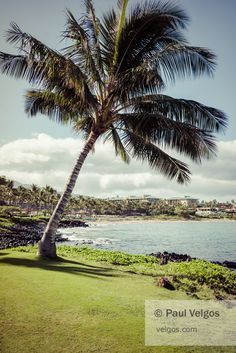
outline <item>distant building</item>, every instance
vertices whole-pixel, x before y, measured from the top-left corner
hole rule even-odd
[[[199,207],[196,212],[195,215],[205,217],[203,216],[208,216],[213,215],[211,216],[219,215],[219,213],[218,209],[209,207]]]
[[[233,215],[236,214],[236,208],[234,204],[224,204],[220,203],[215,207],[206,207],[202,206],[198,207],[196,213],[194,213],[198,216],[207,216],[211,215],[216,216],[223,216],[231,214]]]
[[[138,196],[132,195],[125,197],[120,197],[118,194],[116,197],[112,197],[107,199],[109,201],[118,201],[116,202],[123,201],[134,201],[147,202],[151,202],[149,203],[155,202],[159,200],[161,200],[160,199],[153,196],[149,195]]]
[[[165,199],[165,201],[168,206],[172,206],[174,207],[178,206],[195,207],[198,205],[198,199],[189,197],[190,196],[185,196],[183,197],[177,197]]]

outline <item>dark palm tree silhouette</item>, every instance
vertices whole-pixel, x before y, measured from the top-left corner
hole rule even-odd
[[[116,153],[127,163],[133,158],[144,161],[167,177],[181,183],[189,182],[190,172],[186,164],[168,154],[163,149],[168,148],[176,150],[196,162],[201,162],[202,158],[210,158],[215,152],[214,133],[223,129],[226,125],[226,118],[223,112],[192,100],[178,99],[162,94],[167,83],[181,77],[198,77],[202,75],[212,75],[215,67],[215,55],[207,49],[191,46],[186,40],[182,32],[188,23],[188,18],[184,11],[174,4],[151,0],[136,5],[127,13],[127,0],[118,0],[118,8],[109,11],[99,20],[96,16],[92,0],[85,0],[86,11],[83,17],[78,20],[68,10],[66,26],[63,36],[70,44],[60,52],[53,50],[29,34],[24,32],[13,22],[7,33],[7,42],[19,46],[19,54],[0,53],[1,72],[17,78],[24,78],[37,88],[27,91],[25,109],[30,117],[42,113],[62,124],[71,124],[74,130],[84,136],[85,142],[84,147],[79,155],[65,188],[47,226],[39,245],[39,256],[56,257],[55,234],[61,217],[72,192],[84,161],[96,142],[100,138],[113,142]]]

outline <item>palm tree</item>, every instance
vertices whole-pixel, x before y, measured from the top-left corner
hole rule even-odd
[[[78,21],[68,9],[66,27],[62,37],[70,43],[60,52],[53,50],[29,34],[24,32],[13,22],[7,33],[7,41],[20,47],[17,55],[0,52],[1,72],[17,78],[24,78],[37,88],[27,91],[26,97],[25,110],[31,116],[41,113],[62,124],[70,124],[74,130],[84,137],[85,143],[73,169],[63,193],[56,206],[39,244],[39,256],[56,257],[55,235],[60,219],[72,192],[84,161],[98,139],[113,142],[116,153],[127,163],[133,158],[144,161],[170,179],[174,179],[179,183],[188,182],[191,174],[187,165],[166,152],[165,148],[176,150],[196,162],[201,162],[202,158],[210,158],[215,152],[214,133],[223,129],[226,125],[226,118],[223,112],[191,100],[173,98],[162,93],[167,83],[181,77],[198,77],[205,74],[212,75],[215,67],[215,55],[207,49],[191,46],[186,40],[182,32],[188,23],[188,18],[184,11],[176,5],[152,0],[137,4],[127,13],[127,0],[118,0],[118,9],[111,9],[99,20],[96,16],[92,0],[85,0],[86,12]]]
[[[33,205],[36,209],[37,215],[39,211],[40,210],[41,198],[42,194],[41,196],[41,191],[39,187],[35,184],[32,184],[30,188],[31,196],[32,203]]]
[[[32,195],[31,190],[27,188],[22,185],[19,185],[17,189],[19,197],[18,203],[17,206],[20,207],[20,206],[24,208],[28,209],[30,208],[30,204],[32,201]]]
[[[55,207],[55,202],[56,204],[59,198],[58,197],[57,191],[48,185],[47,185],[42,189],[41,194],[41,202],[43,206],[44,210],[45,213],[47,214],[52,212],[54,207]]]

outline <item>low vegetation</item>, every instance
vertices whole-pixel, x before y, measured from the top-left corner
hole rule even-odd
[[[34,225],[36,221],[37,222],[46,221],[48,220],[48,218],[43,216],[35,216],[31,217],[26,214],[28,213],[22,212],[21,208],[13,206],[0,206],[0,232],[6,233],[10,234],[13,228],[17,225]]]
[[[4,217],[0,217],[0,232],[10,232],[10,230],[14,225],[14,224],[11,220],[7,219]]]

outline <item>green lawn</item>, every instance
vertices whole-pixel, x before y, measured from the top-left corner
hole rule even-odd
[[[128,273],[115,268],[108,264],[85,260],[83,256],[61,258],[60,261],[38,260],[34,253],[8,249],[0,252],[1,272],[1,317],[2,353],[120,353],[189,352],[201,353],[210,352],[235,352],[235,348],[197,347],[144,347],[144,299],[191,299],[182,291],[170,291],[156,286],[153,277]]]

